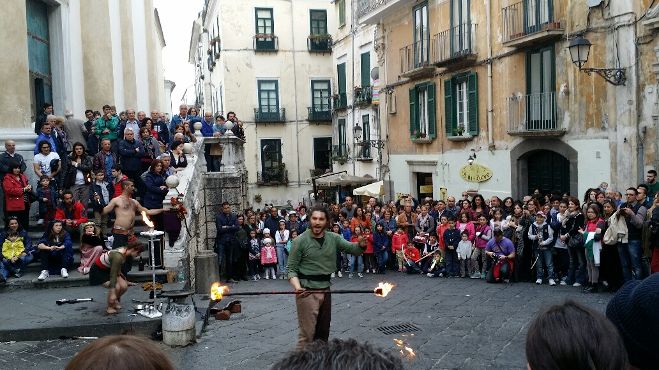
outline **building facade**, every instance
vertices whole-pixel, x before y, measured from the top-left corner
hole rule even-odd
[[[380,125],[379,112],[379,75],[380,65],[375,41],[377,28],[374,24],[359,24],[357,17],[357,0],[339,0],[334,2],[338,28],[333,36],[333,53],[335,80],[333,100],[333,144],[332,157],[335,171],[344,171],[355,176],[368,176],[381,179],[383,164],[386,160],[386,152],[383,139],[387,135]],[[355,129],[358,125],[358,131],[359,137],[355,137]]]
[[[85,109],[100,110],[104,104],[115,105],[119,111],[129,107],[139,110],[168,109],[161,53],[165,43],[158,15],[152,0],[137,1],[123,0],[11,0],[3,3],[3,11],[0,17],[0,44],[5,51],[0,56],[0,81],[4,90],[0,98],[0,142],[10,138],[17,141],[17,149],[31,162],[34,145],[34,120],[45,102],[53,103],[55,115],[64,115],[64,110],[71,110],[76,118],[84,118]]]
[[[362,24],[376,26],[384,39],[383,88],[380,109],[382,124],[388,126],[389,169],[395,192],[439,198],[469,189],[488,195],[520,197],[535,190],[568,192],[580,197],[586,189],[607,182],[618,191],[640,183],[646,170],[657,164],[657,51],[655,9],[648,9],[653,1],[519,0],[429,0],[425,1],[379,0],[361,0],[356,14]],[[592,43],[588,61],[582,68],[620,68],[626,79],[623,85],[610,83],[595,72],[587,74],[572,63],[568,46],[580,34]]]
[[[238,2],[226,0],[208,0],[193,27],[188,60],[196,66],[196,104],[203,110],[225,115],[232,110],[243,123],[247,140],[245,148],[249,187],[249,204],[261,209],[266,204],[296,204],[306,198],[311,188],[311,175],[330,171],[332,167],[332,111],[331,106],[333,70],[331,36],[336,28],[333,4],[323,0],[296,1],[274,0],[251,0]]]

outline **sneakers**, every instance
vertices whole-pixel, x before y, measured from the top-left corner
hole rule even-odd
[[[352,273],[349,273],[348,276],[349,279],[352,279],[353,275]]]
[[[83,274],[85,275],[89,274],[90,270],[90,268],[88,267],[84,267],[82,271]]]
[[[363,278],[365,276],[361,273],[359,273],[357,274],[359,278]]]
[[[478,272],[474,272],[470,277],[472,279],[480,279],[480,274]]]
[[[556,284],[555,280],[553,279],[549,279],[549,285],[551,286],[555,286]]]
[[[38,219],[37,224],[38,225],[40,226],[44,224],[44,219]]]
[[[69,275],[67,270],[66,268],[62,268],[61,271],[61,277],[64,278],[68,278]]]
[[[403,269],[401,266],[398,270],[398,272],[402,272],[403,270]]]
[[[563,279],[562,279],[559,284],[562,286],[566,286],[567,284],[565,280]]]
[[[576,282],[575,283],[571,285],[574,287],[579,287],[582,285],[580,283]]]
[[[541,285],[542,283],[542,279],[538,279],[534,282],[538,285]]]
[[[334,278],[335,278],[335,273],[334,272],[330,274],[332,275],[329,277]]]
[[[337,272],[337,276],[340,278],[344,277],[343,276],[341,271],[340,270]]]
[[[427,277],[431,277],[432,278],[434,276],[433,273],[427,273],[426,275]]]
[[[49,272],[46,270],[42,270],[39,276],[38,275],[38,280],[40,281],[44,281],[45,279],[49,277]]]
[[[14,276],[17,278],[23,277],[22,276],[22,274],[20,269],[16,269],[14,272]]]
[[[267,280],[269,280],[270,279],[269,274],[266,273],[265,278]]]

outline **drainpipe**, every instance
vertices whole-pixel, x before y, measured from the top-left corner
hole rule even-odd
[[[294,94],[294,104],[295,110],[294,117],[295,121],[296,141],[296,153],[298,158],[300,158],[299,139],[299,133],[298,104],[297,78],[296,65],[295,35],[294,21],[293,16],[294,12],[293,5],[293,1],[290,1],[291,11],[291,19],[290,23],[292,36],[292,52],[293,70],[294,88],[293,86]],[[297,186],[299,187],[301,183],[300,165],[300,161],[298,160],[296,161],[297,167]]]
[[[486,10],[486,17],[487,61],[488,59],[487,68],[487,122],[488,144],[488,149],[493,150],[495,146],[493,136],[493,75],[492,66],[493,62],[492,57],[491,32],[491,0],[485,0]]]
[[[353,104],[351,105],[352,119],[352,125],[351,130],[353,147],[352,147],[354,153],[356,141],[354,135],[354,128],[356,121],[354,100],[355,74],[355,25],[358,21],[356,18],[356,11],[355,7],[356,1],[352,0],[351,3],[351,26],[350,30],[351,36],[351,51],[352,59],[351,63],[352,77],[352,85]],[[356,153],[353,154],[352,164],[353,170],[353,175],[357,176],[356,175],[356,161],[354,158]],[[347,90],[346,93],[347,96]]]

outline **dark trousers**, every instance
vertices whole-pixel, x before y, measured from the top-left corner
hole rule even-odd
[[[60,274],[60,270],[63,268],[69,268],[66,265],[66,254],[65,250],[50,251],[40,250],[40,258],[42,270],[47,270],[51,274]]]
[[[314,293],[307,296],[296,295],[296,304],[299,329],[299,336],[296,348],[301,349],[307,344],[317,340],[321,340],[327,342],[329,337],[331,318],[331,293]],[[329,292],[329,289],[322,289]]]
[[[445,251],[445,261],[446,271],[448,275],[454,277],[459,275],[459,263],[457,251],[454,249],[452,250],[447,248]]]
[[[388,260],[388,256],[386,251],[381,251],[383,252],[377,252],[375,255],[377,260],[378,268],[378,273],[385,273],[387,260]]]
[[[249,275],[252,276],[258,274],[259,270],[259,261],[255,259],[256,260],[251,260],[251,258],[248,262]]]

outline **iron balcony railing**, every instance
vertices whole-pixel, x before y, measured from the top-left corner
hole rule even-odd
[[[429,66],[430,58],[430,51],[429,53],[430,41],[427,39],[423,39],[400,49],[400,57],[401,75],[419,68]]]
[[[254,108],[255,122],[259,123],[276,122],[286,122],[285,112],[285,108],[280,109],[267,107]]]
[[[359,143],[354,144],[354,152],[357,160],[368,160],[372,159],[371,154],[371,149],[370,142],[363,142]]]
[[[348,156],[348,148],[347,144],[339,144],[337,145],[333,145],[332,148],[332,156],[333,160],[337,161],[340,160],[346,160]]]
[[[308,121],[313,121],[317,122],[322,121],[331,121],[332,119],[331,108],[328,103],[328,105],[323,105],[308,107]]]
[[[273,52],[278,50],[278,37],[273,34],[256,34],[254,37],[254,50],[256,51]]]
[[[321,53],[330,52],[332,49],[332,39],[331,35],[309,35],[307,39],[307,44],[309,52],[317,52]]]
[[[288,172],[286,169],[274,168],[269,169],[263,169],[263,171],[257,172],[257,185],[283,185],[288,184]]]
[[[467,56],[476,54],[477,36],[477,24],[464,23],[443,31],[434,36],[432,42],[432,62],[436,64],[447,64],[449,61]]]
[[[509,123],[508,132],[514,134],[533,133],[554,132],[564,131],[557,119],[557,109],[555,97],[555,92],[546,92],[544,93],[535,93],[526,95],[514,96],[506,98],[508,109],[508,121]]]
[[[334,110],[338,110],[347,108],[347,93],[343,92],[337,94],[333,96],[333,104]]]
[[[503,41],[505,43],[535,33],[548,30],[557,30],[562,29],[556,13],[557,5],[557,0],[524,0],[508,6],[502,9],[502,19]]]
[[[389,3],[393,3],[402,0],[359,0],[357,6],[357,17],[359,18],[367,14],[377,10],[389,4]]]
[[[366,105],[370,105],[372,101],[372,93],[373,89],[372,86],[365,86],[358,89],[355,89],[354,100],[354,104],[357,105],[361,106]]]

